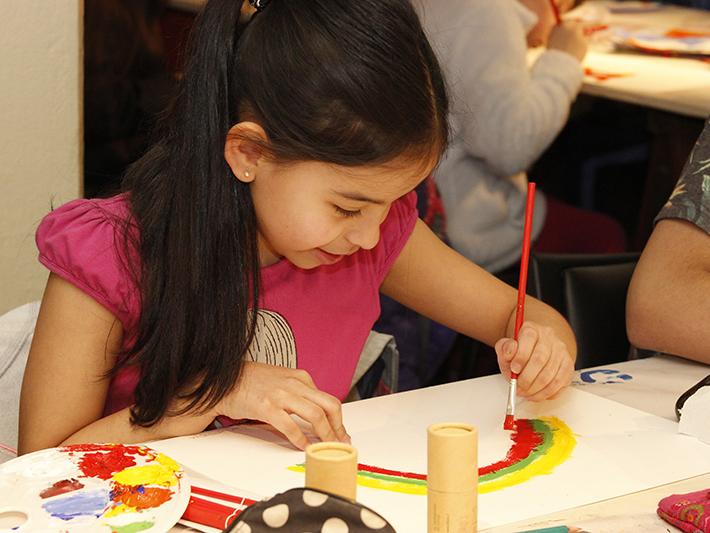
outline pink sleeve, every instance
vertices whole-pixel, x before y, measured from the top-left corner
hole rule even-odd
[[[381,227],[381,243],[373,250],[376,254],[378,283],[381,284],[409,239],[418,218],[416,191],[412,191],[392,204],[390,212]]]
[[[134,326],[138,315],[137,293],[125,266],[122,232],[122,227],[128,212],[125,197],[119,196],[106,200],[75,200],[55,209],[42,220],[36,233],[36,242],[39,252],[39,261],[52,272],[76,286],[106,308],[120,320],[126,331]]]

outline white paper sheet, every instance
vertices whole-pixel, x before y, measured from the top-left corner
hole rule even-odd
[[[518,485],[479,495],[479,529],[501,525],[630,493],[710,472],[710,447],[693,438],[678,434],[677,423],[577,390],[568,389],[557,399],[541,403],[519,402],[517,416],[521,418],[558,417],[574,432],[577,443],[569,459],[555,468],[551,474],[538,476]],[[346,427],[359,453],[359,463],[408,472],[426,473],[426,427],[433,423],[449,421],[473,423],[479,430],[479,467],[503,459],[510,445],[509,433],[502,430],[508,383],[500,376],[487,377],[343,405]],[[294,449],[272,430],[264,426],[241,426],[186,437],[151,443],[153,447],[223,483],[265,495],[272,495],[303,484],[304,474],[288,470],[289,466],[304,462],[304,453]],[[400,533],[426,532],[426,496],[397,493],[358,486],[358,500],[386,517]]]

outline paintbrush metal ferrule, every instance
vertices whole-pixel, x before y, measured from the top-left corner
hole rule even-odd
[[[515,400],[517,392],[517,381],[516,377],[511,377],[509,387],[509,391],[505,418],[503,428],[506,430],[511,430],[515,429]]]
[[[515,400],[517,392],[517,378],[511,378],[510,382],[508,398],[506,413],[506,415],[515,415]]]

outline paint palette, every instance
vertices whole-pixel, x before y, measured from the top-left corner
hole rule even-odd
[[[0,465],[0,532],[58,531],[110,533],[166,532],[175,524],[184,512],[190,496],[190,488],[181,466],[165,455],[144,446],[112,444],[86,444],[47,449],[22,456]]]
[[[654,54],[667,55],[710,56],[710,29],[700,29],[668,28],[670,29],[655,28],[630,30],[623,28],[617,28],[612,33],[612,39],[618,47]]]

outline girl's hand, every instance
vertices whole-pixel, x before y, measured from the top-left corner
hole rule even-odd
[[[518,374],[518,393],[523,396],[533,401],[540,401],[552,397],[565,387],[570,384],[574,370],[573,359],[565,343],[559,339],[552,328],[535,323],[525,321],[520,329],[518,342],[509,338],[502,338],[496,343],[495,347],[501,372],[509,378],[512,371]]]
[[[290,415],[295,414],[312,425],[317,436],[324,441],[335,441],[350,442],[350,438],[343,426],[341,404],[339,400],[333,396],[317,389],[310,375],[304,370],[292,369],[255,362],[245,362],[240,380],[231,393],[227,395],[217,407],[218,414],[234,419],[250,419],[266,422],[282,433],[292,444],[300,449],[304,449],[311,443]]]
[[[554,27],[550,34],[548,42],[548,49],[553,50],[553,49],[565,52],[571,55],[581,62],[584,58],[587,52],[588,45],[583,32],[583,27],[581,23],[573,21],[569,21]]]

